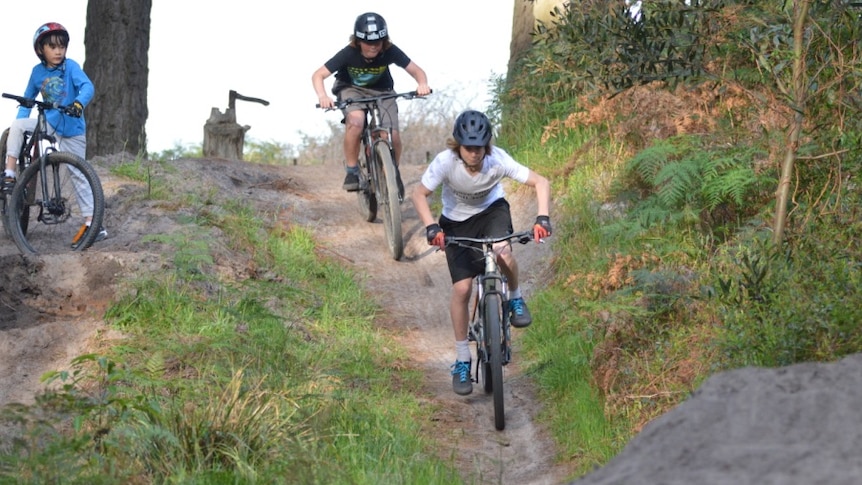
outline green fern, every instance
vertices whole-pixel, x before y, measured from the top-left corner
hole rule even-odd
[[[751,191],[757,183],[757,179],[756,175],[751,167],[738,166],[718,176],[706,180],[702,188],[702,192],[706,208],[713,209],[725,202],[731,202],[739,206],[744,205],[746,197]]]
[[[691,201],[692,196],[699,188],[701,184],[701,169],[697,159],[687,159],[665,165],[656,175],[653,185],[657,188],[656,195],[663,206],[669,209],[680,208]]]
[[[748,148],[709,160],[704,169],[703,178],[703,184],[700,191],[701,202],[706,209],[711,210],[722,204],[731,203],[737,206],[744,206],[747,196],[758,190],[759,178],[755,172],[751,162],[757,155],[753,149]]]
[[[671,161],[677,159],[685,149],[675,144],[671,138],[664,140],[659,140],[653,145],[644,149],[629,161],[626,167],[626,172],[633,176],[641,182],[653,187],[653,182],[656,176],[662,169],[666,165]]]

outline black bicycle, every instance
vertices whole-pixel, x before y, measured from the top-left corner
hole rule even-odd
[[[361,98],[350,98],[338,101],[332,109],[342,110],[353,104],[365,104],[366,121],[361,138],[359,162],[360,172],[359,176],[360,184],[358,195],[360,213],[367,222],[375,222],[379,210],[382,214],[385,235],[390,253],[395,260],[399,260],[403,255],[404,245],[400,204],[404,199],[403,188],[398,182],[400,179],[395,161],[391,129],[380,126],[380,114],[379,101],[395,98],[411,99],[424,98],[413,91],[401,93],[390,93],[377,96]]]
[[[533,240],[533,231],[524,231],[499,237],[487,238],[476,238],[453,236],[445,237],[446,246],[452,244],[471,249],[481,253],[484,264],[484,273],[474,277],[473,306],[472,314],[468,328],[468,340],[476,343],[476,364],[472,371],[471,379],[477,383],[481,380],[484,391],[489,394],[493,393],[494,420],[496,429],[502,431],[505,427],[504,398],[503,391],[503,367],[511,362],[511,328],[508,309],[507,282],[498,265],[494,245],[501,242],[512,241],[525,244]]]
[[[12,99],[27,108],[37,107],[38,114],[35,128],[32,132],[25,132],[25,140],[19,152],[17,181],[11,193],[4,192],[2,199],[3,219],[7,231],[21,252],[27,254],[47,253],[86,249],[93,243],[102,226],[105,203],[104,195],[100,180],[93,167],[83,159],[69,152],[59,151],[56,137],[49,132],[45,114],[47,110],[54,109],[68,111],[69,107],[61,106],[3,92],[2,97]],[[93,206],[91,227],[77,240],[76,246],[71,244],[79,230],[79,225],[71,223],[73,205],[82,206]],[[0,140],[0,152],[5,158],[8,133],[8,128]]]

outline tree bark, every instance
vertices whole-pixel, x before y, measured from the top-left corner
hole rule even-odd
[[[95,97],[86,110],[88,157],[125,152],[134,156],[146,153],[146,137],[145,126],[148,116],[147,98],[148,76],[148,54],[152,0],[89,0],[87,6],[85,37],[86,56],[84,69],[95,85]]]

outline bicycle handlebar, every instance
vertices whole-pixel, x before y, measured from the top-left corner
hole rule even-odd
[[[42,110],[53,109],[60,109],[68,114],[69,106],[64,106],[57,103],[49,103],[30,98],[29,98],[8,93],[2,93],[2,97],[15,100],[22,106],[29,109],[36,107]]]
[[[513,240],[518,243],[522,244],[526,244],[534,239],[532,230],[527,230],[498,237],[484,238],[476,238],[456,236],[445,236],[444,239],[446,245],[457,245],[470,248],[479,249],[464,243],[479,243],[484,245]]]
[[[361,98],[350,98],[343,100],[337,101],[332,108],[327,108],[327,110],[343,109],[352,104],[361,103],[375,103],[383,100],[402,97],[406,99],[423,98],[425,96],[419,96],[417,91],[409,91],[411,92],[393,93],[389,93],[377,96]],[[316,103],[316,108],[320,108],[320,103]],[[429,94],[433,93],[433,90],[432,90]]]

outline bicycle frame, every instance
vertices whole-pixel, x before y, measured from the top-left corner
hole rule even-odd
[[[385,204],[387,203],[381,192],[379,171],[381,167],[378,160],[376,145],[383,143],[394,161],[394,151],[391,140],[391,128],[379,127],[380,109],[377,100],[370,102],[369,106],[365,108],[365,125],[363,129],[361,140],[365,157],[359,157],[360,173],[360,190],[370,189],[374,194],[378,203]]]
[[[19,176],[35,160],[40,163],[40,171],[46,171],[45,161],[48,154],[59,151],[56,137],[49,133],[47,119],[45,112],[49,104],[4,93],[3,97],[16,100],[22,105],[32,108],[34,105],[37,109],[36,125],[33,131],[25,131],[23,144],[18,158]],[[71,216],[64,201],[52,200],[44,198],[40,207],[44,211],[39,218],[40,222],[47,224],[57,224],[65,221]],[[55,177],[50,178],[53,182],[53,192],[48,187],[48,177],[40,177],[42,194],[53,193],[59,193],[59,178]],[[51,106],[52,108],[63,109],[59,106]],[[35,186],[29,189],[34,190]]]

